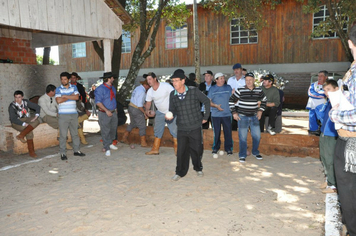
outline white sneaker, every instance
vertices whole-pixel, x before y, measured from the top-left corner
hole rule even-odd
[[[268,126],[267,131],[271,136],[272,134],[272,136],[276,134],[276,132],[272,130],[272,127],[270,126]]]
[[[111,151],[109,150],[108,149],[105,153],[106,156],[111,156]]]
[[[117,150],[119,148],[114,145],[112,143],[110,146],[110,149],[115,150]]]

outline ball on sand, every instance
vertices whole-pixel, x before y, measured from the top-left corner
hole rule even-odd
[[[135,147],[132,143],[130,146],[131,149],[135,149]]]
[[[218,158],[218,154],[213,154],[213,158],[216,158],[214,159]]]
[[[173,113],[169,111],[170,112],[167,112],[165,116],[166,116],[167,119],[172,119],[173,117]]]
[[[220,150],[222,151],[219,151],[219,155],[222,155],[220,156],[224,155],[224,151]]]

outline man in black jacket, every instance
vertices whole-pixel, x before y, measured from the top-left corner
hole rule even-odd
[[[209,90],[211,86],[215,85],[216,83],[217,82],[213,81],[213,75],[212,71],[208,70],[204,73],[203,73],[205,81],[199,84],[199,90],[203,92],[206,96],[207,95]],[[202,126],[203,129],[209,129],[209,127],[211,123],[211,117],[210,115],[206,123],[205,122]],[[202,111],[201,109],[202,116],[204,116],[205,110],[204,106],[202,106]]]
[[[185,84],[185,74],[178,72],[171,75],[171,80],[175,89],[170,94],[170,98],[169,111],[166,115],[166,119],[170,120],[177,116],[177,139],[178,143],[177,154],[176,176],[175,174],[171,180],[176,181],[187,174],[189,167],[190,156],[191,156],[194,169],[197,173],[198,176],[204,176],[202,171],[203,167],[201,162],[203,151],[202,129],[201,124],[206,123],[210,115],[210,100],[196,88],[192,87],[188,88]],[[205,107],[205,113],[203,118],[201,115],[201,103],[203,103]]]

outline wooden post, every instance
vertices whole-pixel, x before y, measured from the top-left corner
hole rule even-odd
[[[109,39],[105,39],[103,40],[104,56],[104,71],[107,72],[108,72],[112,71],[111,60],[111,40]]]
[[[197,2],[198,1],[194,0],[193,9],[193,18],[194,36],[194,61],[196,78],[198,85],[201,81],[200,74],[201,74],[200,69],[200,58],[199,39],[198,20],[197,6]]]

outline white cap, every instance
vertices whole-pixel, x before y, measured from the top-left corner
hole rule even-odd
[[[215,74],[214,78],[216,79],[222,76],[225,76],[223,73],[219,72]]]

